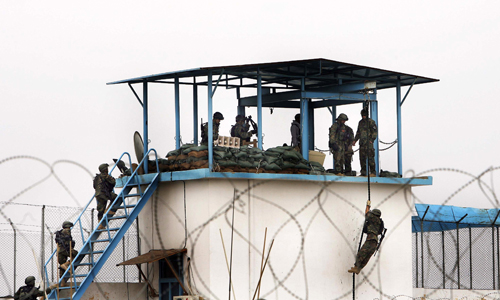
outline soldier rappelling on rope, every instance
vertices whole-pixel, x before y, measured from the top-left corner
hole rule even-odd
[[[385,235],[386,230],[384,227],[384,223],[381,217],[381,211],[377,209],[370,210],[371,205],[371,201],[369,199],[366,204],[365,215],[365,220],[363,229],[363,233],[367,236],[365,242],[357,254],[356,259],[354,266],[347,272],[358,274],[364,267],[368,262],[373,254],[377,251]],[[382,235],[379,242],[378,236]]]

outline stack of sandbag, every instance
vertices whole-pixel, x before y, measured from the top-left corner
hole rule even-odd
[[[299,152],[295,151],[292,147],[282,146],[273,148],[263,151],[258,148],[243,146],[239,148],[232,148],[217,146],[213,146],[213,171],[222,172],[275,173],[298,174],[322,174],[326,171],[320,163],[306,161]],[[178,171],[203,168],[208,168],[208,146],[196,146],[192,144],[185,144],[179,149],[171,151],[167,154],[167,160],[162,160],[159,162],[161,171]]]
[[[168,166],[169,171],[177,171],[195,169],[204,168],[208,168],[208,146],[196,146],[193,144],[185,144],[178,149],[168,152],[167,157],[166,163]]]
[[[270,173],[302,174],[308,174],[310,170],[308,163],[308,161],[303,158],[301,154],[293,149],[293,147],[285,146],[278,146],[280,147],[270,148],[264,152],[267,164],[264,168]]]

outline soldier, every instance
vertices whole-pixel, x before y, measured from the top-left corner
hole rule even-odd
[[[39,290],[39,288],[35,286],[35,280],[36,280],[34,276],[28,276],[25,280],[25,286],[20,287],[16,293],[14,295],[14,300],[35,300],[39,297],[44,296],[44,292]],[[51,289],[47,288],[45,292],[50,295]]]
[[[291,145],[296,151],[300,152],[301,148],[301,131],[300,118],[300,114],[296,114],[294,118],[294,121],[292,121],[290,129],[291,135]]]
[[[224,119],[223,115],[219,112],[215,112],[213,116],[213,140],[217,140],[218,139],[219,131],[220,121]],[[201,124],[202,130],[202,138],[201,145],[208,145],[208,122]]]
[[[384,225],[381,219],[381,211],[377,209],[370,210],[371,203],[368,199],[365,211],[365,221],[363,229],[363,232],[367,234],[366,240],[361,248],[357,254],[356,259],[354,266],[347,272],[358,274],[368,262],[371,257],[376,250],[378,245],[378,235],[382,234]]]
[[[55,241],[57,245],[58,249],[57,254],[58,262],[60,265],[60,269],[62,270],[61,275],[67,270],[71,263],[71,261],[79,254],[75,249],[74,251],[75,242],[72,238],[71,231],[71,227],[73,227],[73,223],[69,221],[64,221],[62,225],[62,229],[55,233]],[[68,260],[69,257],[71,260]]]
[[[373,143],[377,137],[377,126],[374,120],[373,120],[368,117],[368,110],[364,109],[361,112],[362,119],[359,121],[356,135],[352,144],[354,146],[359,139],[360,141],[359,154],[361,169],[361,176],[366,176],[367,168],[366,163],[367,158],[368,162],[370,175],[375,176],[375,160],[374,162],[375,152]]]
[[[237,137],[248,142],[249,142],[252,135],[256,133],[256,131],[254,130],[249,131],[250,125],[248,121],[245,117],[244,115],[237,115],[235,119],[236,119],[236,124],[232,126],[231,131],[231,133],[230,131],[232,137]],[[247,120],[246,122],[244,121]]]
[[[116,199],[117,195],[112,191],[116,183],[115,178],[108,174],[108,164],[104,163],[99,166],[100,174],[96,174],[93,182],[93,186],[95,190],[95,196],[97,203],[98,218],[98,222],[100,222],[106,210],[108,200],[112,202]],[[99,231],[105,228],[104,224],[102,224],[98,227]],[[115,211],[110,211],[108,215],[114,215]]]
[[[350,162],[352,158],[352,154],[346,156],[346,151],[348,151],[348,144],[353,139],[352,135],[353,131],[349,126],[345,125],[345,123],[348,119],[347,114],[341,113],[338,117],[335,123],[330,127],[329,132],[329,145],[330,151],[334,156],[334,160],[335,164],[334,173],[339,176],[343,176],[344,168],[344,164],[346,164],[346,171],[350,172]],[[350,159],[346,162],[346,158]]]

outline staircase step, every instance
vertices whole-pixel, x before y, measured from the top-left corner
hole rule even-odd
[[[107,242],[111,241],[111,239],[104,239],[100,240],[94,240],[90,242],[95,243]]]
[[[124,215],[122,215],[120,216],[108,217],[108,220],[121,219],[125,219],[128,217]]]
[[[108,229],[100,229],[96,230],[96,232],[107,232],[108,230]],[[121,228],[110,228],[109,227],[109,231],[117,231]]]
[[[98,250],[100,251],[85,252],[80,253],[83,255],[96,254],[100,254],[104,253],[104,250]]]
[[[91,263],[82,263],[75,265],[75,269],[76,267],[85,266],[93,266],[93,264]]]
[[[124,206],[120,206],[116,209],[122,209],[126,207],[127,208],[132,208],[136,207],[136,204],[131,204]]]
[[[139,193],[132,193],[134,194],[129,194],[123,196],[125,197],[140,197],[143,195]]]

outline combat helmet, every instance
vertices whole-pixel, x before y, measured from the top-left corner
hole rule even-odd
[[[25,280],[25,284],[29,285],[33,285],[35,284],[35,280],[36,280],[34,276],[28,276]]]
[[[224,118],[222,114],[223,113],[217,112],[215,112],[213,116],[213,120],[214,119],[224,120]]]
[[[381,216],[381,211],[378,209],[373,209],[371,212],[375,215],[379,217]]]
[[[237,122],[245,120],[245,116],[243,115],[237,115],[235,119],[236,119],[236,123]]]
[[[338,117],[337,119],[340,120],[347,121],[348,119],[347,115],[343,113],[341,113]]]
[[[367,116],[368,118],[368,110],[366,109],[362,109],[360,113],[362,117],[363,116]]]
[[[104,163],[100,165],[99,166],[98,168],[100,172],[102,172],[107,169],[109,165],[106,163]]]
[[[74,224],[72,222],[68,221],[64,221],[62,225],[62,228],[69,228],[73,227]]]

